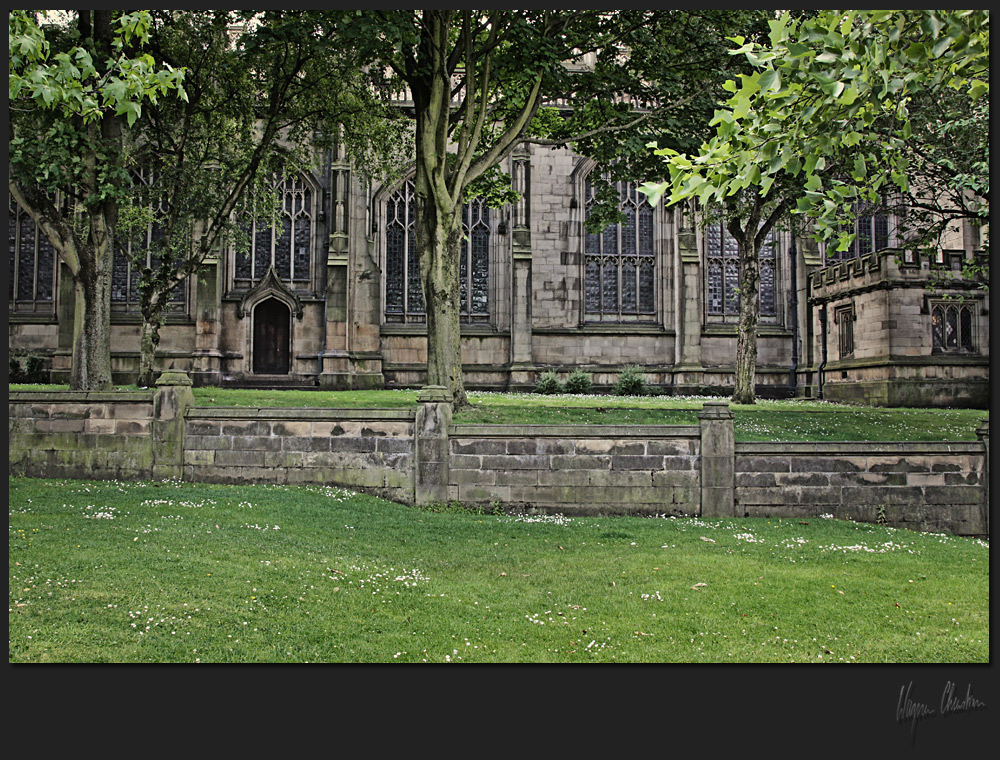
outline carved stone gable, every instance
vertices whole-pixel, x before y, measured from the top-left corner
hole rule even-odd
[[[264,277],[240,301],[238,312],[239,318],[244,318],[253,308],[257,304],[269,298],[274,298],[286,304],[298,320],[302,320],[303,312],[301,301],[295,294],[277,275],[273,265],[268,268]]]

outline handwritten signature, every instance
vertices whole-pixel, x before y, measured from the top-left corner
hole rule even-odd
[[[910,723],[912,739],[914,743],[917,726],[922,721],[936,716],[946,717],[951,714],[971,712],[986,709],[986,704],[972,695],[972,684],[967,685],[964,696],[959,693],[958,688],[953,682],[948,681],[943,689],[937,710],[913,698],[913,681],[901,687],[896,712],[896,719],[898,724]]]

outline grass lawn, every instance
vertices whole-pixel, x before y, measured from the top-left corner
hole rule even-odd
[[[522,516],[404,506],[330,487],[220,486],[175,482],[123,483],[11,478],[9,484],[9,662],[58,662],[471,662],[912,662],[985,663],[989,661],[989,546],[984,541],[819,518],[809,520]]]
[[[806,400],[761,400],[753,405],[733,405],[736,441],[975,441],[978,424],[989,416],[988,410],[950,409],[875,408]],[[472,392],[468,395],[474,406],[456,413],[454,422],[484,424],[698,424],[697,413],[706,401],[719,398],[664,396],[621,397],[610,395],[545,395],[529,393]],[[203,387],[193,389],[197,406],[261,408],[273,407],[410,408],[416,405],[417,390],[352,391],[268,390]],[[66,389],[66,386],[10,385],[10,390]]]

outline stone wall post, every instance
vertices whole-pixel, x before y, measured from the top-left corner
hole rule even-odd
[[[449,486],[449,429],[452,419],[453,396],[444,386],[426,386],[418,393],[414,437],[414,451],[415,503],[422,504],[447,501]]]
[[[169,370],[162,373],[156,382],[152,425],[153,461],[152,474],[155,479],[179,479],[183,476],[184,454],[184,418],[187,408],[193,404],[192,381],[184,371]]]
[[[983,495],[982,508],[982,520],[986,537],[990,536],[989,525],[990,504],[989,493],[989,420],[985,419],[981,423],[976,432],[978,438],[984,447],[983,487],[982,488]]]
[[[701,431],[701,486],[701,517],[735,517],[735,452],[733,415],[726,401],[707,401],[698,415]]]

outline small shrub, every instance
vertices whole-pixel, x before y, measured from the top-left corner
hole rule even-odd
[[[44,361],[41,357],[35,356],[29,356],[26,361],[24,382],[39,384],[48,382],[48,378],[44,368]]]
[[[616,382],[613,387],[612,391],[614,395],[629,396],[637,396],[644,395],[647,391],[647,386],[645,377],[640,366],[636,365],[624,365],[620,371]]]
[[[555,394],[563,392],[563,385],[559,380],[557,374],[553,371],[549,370],[542,373],[535,389],[536,392],[542,394]]]
[[[20,383],[24,382],[24,377],[19,360],[12,356],[9,359],[9,383]]]
[[[578,369],[569,375],[565,383],[565,392],[572,394],[587,394],[591,393],[593,384],[590,374]]]

